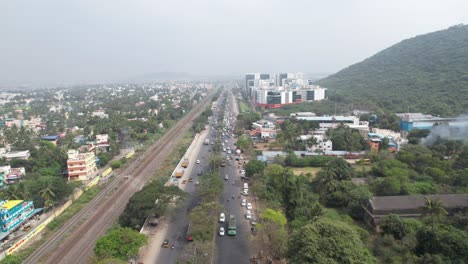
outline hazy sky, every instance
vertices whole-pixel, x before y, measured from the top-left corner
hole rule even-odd
[[[195,74],[218,74],[269,71],[335,72],[349,65],[360,61],[391,45],[413,36],[447,28],[458,23],[468,23],[468,0],[390,0],[220,0],[28,0],[1,0],[0,5],[0,83],[15,82],[80,81],[90,80],[101,81],[117,80],[149,73],[165,71],[188,72]]]

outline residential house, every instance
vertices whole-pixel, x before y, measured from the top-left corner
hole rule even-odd
[[[91,179],[95,175],[97,170],[96,165],[96,160],[94,152],[79,153],[77,150],[68,150],[67,170],[68,168],[68,181],[82,181]]]

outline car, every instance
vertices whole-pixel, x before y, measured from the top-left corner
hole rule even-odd
[[[168,248],[169,246],[169,240],[167,239],[165,239],[162,245],[163,248]]]
[[[202,174],[201,170],[199,173],[198,171],[198,176],[201,176]]]
[[[227,153],[230,154],[233,152],[230,150],[228,150]]]
[[[226,235],[225,234],[225,232],[224,227],[220,227],[219,231],[219,235],[222,236]]]
[[[256,226],[257,224],[257,220],[254,218],[251,219],[251,224],[252,226]]]
[[[225,214],[224,213],[220,213],[219,221],[220,223],[224,223],[225,221]]]
[[[187,180],[183,180],[182,183],[182,184],[186,184]]]
[[[200,160],[196,160],[196,164],[200,164]]]
[[[199,181],[196,181],[195,185],[199,185]]]
[[[247,208],[249,210],[253,209],[252,208],[252,204],[251,203],[247,203],[246,209]]]
[[[251,211],[249,210],[247,210],[245,216],[246,219],[252,219]]]
[[[193,178],[189,178],[188,182],[189,180],[189,182],[193,182]]]
[[[229,175],[227,173],[224,178],[225,180],[229,180]]]
[[[242,205],[243,207],[246,206],[246,199],[242,199],[241,203],[241,207]]]

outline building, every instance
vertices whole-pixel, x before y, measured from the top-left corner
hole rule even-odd
[[[246,88],[245,92],[253,101],[258,106],[268,108],[278,108],[286,104],[305,102],[317,101],[325,99],[326,95],[325,92],[327,89],[316,85],[312,85],[310,81],[304,79],[302,73],[253,73],[249,74],[246,74]]]
[[[310,135],[310,138],[312,138],[312,136],[315,140],[316,142],[317,143],[311,146],[306,145],[306,151],[310,152],[319,153],[328,153],[332,151],[333,149],[333,144],[331,140],[326,138],[324,134],[320,134],[322,135]],[[306,140],[309,139],[309,138],[304,139]]]
[[[1,166],[0,169],[0,187],[4,186],[4,184],[14,184],[18,182],[25,174],[25,167],[13,168],[10,167],[12,166],[9,165],[5,166]]]
[[[77,150],[69,150],[68,153],[67,167],[68,171],[68,181],[77,181],[88,180],[92,178],[95,174],[97,169],[96,166],[96,160],[94,152],[79,153]]]
[[[40,138],[43,140],[48,141],[55,145],[57,145],[58,139],[61,137],[58,135],[54,135],[50,136],[44,136]]]
[[[468,194],[442,194],[438,195],[413,195],[391,196],[386,196],[374,197],[363,203],[362,206],[365,212],[364,220],[370,225],[377,228],[380,220],[388,214],[395,214],[403,218],[418,218],[422,216],[423,208],[425,205],[426,199],[437,200],[441,202],[445,210],[450,214],[451,214],[468,209]]]
[[[0,200],[0,222],[1,232],[0,237],[3,238],[9,233],[20,225],[24,221],[32,216],[36,213],[42,209],[34,209],[33,201],[13,200]]]
[[[96,136],[96,144],[98,148],[105,148],[110,146],[109,142],[109,138],[108,134],[99,134],[97,135]]]
[[[99,110],[95,110],[94,113],[93,111],[91,115],[94,117],[105,118],[109,118],[109,115],[105,113],[105,110],[103,109],[97,109]]]
[[[277,133],[276,125],[273,122],[265,120],[260,120],[253,123],[252,124],[252,130],[250,131],[250,135],[257,138],[257,140],[264,142],[265,141],[269,141],[273,139],[276,139]]]
[[[323,116],[307,115],[301,114],[303,115],[298,115],[298,113],[294,113],[290,115],[290,117],[297,120],[303,120],[307,121],[318,122],[321,129],[322,128],[334,128],[341,124],[347,125],[351,127],[353,126],[356,127],[360,126],[361,124],[359,120],[359,117],[353,116]]]
[[[0,152],[0,156],[8,161],[14,159],[21,159],[25,160],[29,159],[30,155],[30,151],[29,150],[26,150],[22,151],[10,151],[6,153],[2,154]]]
[[[416,129],[430,129],[436,126],[443,125],[450,127],[468,127],[468,117],[449,118],[445,118],[435,117],[431,115],[427,115],[420,113],[404,113],[402,114],[396,114],[401,118],[400,123],[400,128],[404,133],[404,137],[409,132]]]

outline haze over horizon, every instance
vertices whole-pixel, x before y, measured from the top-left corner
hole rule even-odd
[[[189,1],[152,1],[148,0],[126,1],[105,0],[101,1],[81,0],[62,1],[58,0],[30,1],[19,0],[0,2],[0,34],[2,38],[0,53],[0,84],[100,81],[117,81],[156,72],[186,72],[196,75],[220,75],[260,71],[264,72],[299,71],[309,73],[333,73],[371,56],[379,51],[405,39],[468,22],[468,1],[457,0],[439,1],[409,1],[399,0],[389,3],[367,0],[339,1],[275,0],[247,0],[229,1],[211,0]]]

